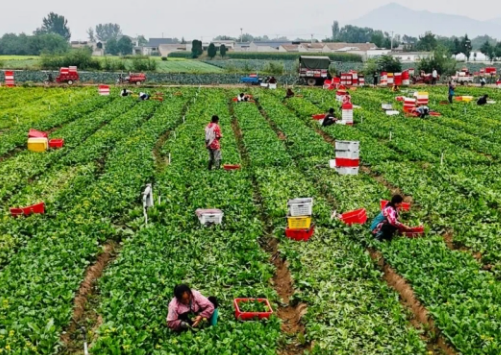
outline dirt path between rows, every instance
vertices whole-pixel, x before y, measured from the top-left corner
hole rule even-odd
[[[257,203],[260,213],[260,217],[265,227],[265,234],[260,240],[260,245],[270,256],[270,261],[275,267],[275,272],[273,278],[273,287],[281,299],[282,303],[278,305],[277,315],[282,322],[281,327],[282,332],[288,337],[292,339],[291,341],[285,341],[278,351],[280,355],[299,355],[311,348],[311,344],[304,342],[305,331],[305,327],[301,320],[307,312],[307,304],[301,303],[295,305],[291,304],[291,299],[294,293],[293,279],[287,261],[282,258],[279,251],[279,240],[273,236],[273,227],[272,222],[263,209],[263,199],[260,193],[259,187],[254,175],[251,175],[254,192],[254,198]],[[243,136],[236,116],[235,115],[232,101],[229,105],[232,121],[232,128],[237,140],[238,148],[241,155],[245,167],[250,167],[251,163],[248,153],[243,143]]]

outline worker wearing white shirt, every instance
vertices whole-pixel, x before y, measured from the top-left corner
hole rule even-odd
[[[434,86],[437,82],[438,77],[438,73],[436,69],[433,69],[432,74],[432,83]]]

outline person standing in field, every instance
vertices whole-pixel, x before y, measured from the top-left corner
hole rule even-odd
[[[432,74],[432,84],[435,85],[436,85],[438,77],[438,73],[436,69],[433,69]]]
[[[448,97],[449,103],[451,104],[453,103],[453,99],[455,94],[455,86],[452,80],[449,82]]]
[[[378,84],[378,73],[376,72],[374,72],[373,77],[374,86],[377,86]]]
[[[217,115],[213,115],[210,123],[205,127],[205,143],[209,153],[209,160],[208,169],[211,170],[214,165],[218,169],[220,168],[221,158],[221,151],[220,140],[222,136],[221,130],[219,124],[219,118]]]

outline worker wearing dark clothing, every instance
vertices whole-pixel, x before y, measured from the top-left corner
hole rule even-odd
[[[429,107],[427,106],[421,106],[416,109],[416,113],[418,114],[420,118],[424,118],[429,115],[430,111]]]
[[[324,118],[323,123],[322,121],[322,126],[325,127],[329,126],[333,124],[337,121],[337,119],[334,114],[334,109],[332,108],[331,107],[329,111]]]
[[[295,95],[293,91],[289,88],[288,90],[287,88],[287,91],[285,99],[293,98]]]
[[[272,76],[269,81],[270,84],[276,84],[277,82],[276,78],[273,76]]]
[[[488,104],[487,103],[488,95],[484,95],[477,101],[477,105],[481,105],[480,106]]]
[[[139,97],[139,98],[141,101],[145,101],[150,99],[150,95],[146,93],[140,92]]]
[[[452,104],[453,102],[453,98],[455,94],[455,87],[452,81],[449,84],[448,95],[449,103]]]
[[[374,85],[377,86],[378,84],[378,74],[376,73],[374,73],[373,77]]]
[[[482,78],[480,82],[482,88],[483,87],[486,85],[486,81],[485,78]]]
[[[133,92],[128,90],[124,88],[124,90],[123,88],[120,95],[122,96],[120,97],[126,97],[132,94]]]
[[[241,93],[237,98],[237,101],[240,102],[248,102],[249,100],[249,96],[244,94],[245,93]]]

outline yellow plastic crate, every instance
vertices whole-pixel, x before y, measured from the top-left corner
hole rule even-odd
[[[427,92],[418,92],[418,96],[429,96],[429,93]]]
[[[462,101],[466,102],[470,102],[474,99],[473,96],[462,96]]]
[[[309,229],[311,225],[312,219],[311,217],[305,217],[307,216],[303,217],[288,217],[288,225],[289,229]]]
[[[28,150],[36,152],[43,152],[47,150],[48,148],[48,139],[46,138],[29,138],[28,141]]]

